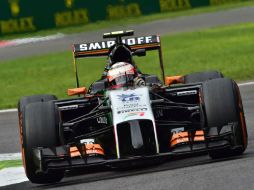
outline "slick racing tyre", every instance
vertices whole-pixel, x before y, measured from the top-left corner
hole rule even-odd
[[[40,184],[53,183],[60,181],[64,175],[64,171],[59,170],[55,171],[50,170],[46,173],[36,173],[36,167],[33,160],[33,148],[40,147],[54,147],[59,145],[57,131],[58,127],[58,117],[55,111],[55,106],[53,101],[47,101],[45,102],[37,102],[28,104],[24,109],[24,114],[22,115],[21,126],[22,132],[21,136],[23,157],[23,164],[28,178],[31,182]]]
[[[217,71],[208,71],[204,72],[198,72],[189,74],[184,76],[184,83],[186,84],[193,83],[202,82],[213,79],[219,78],[223,78],[223,74],[221,72]]]
[[[38,95],[28,96],[21,98],[18,104],[18,112],[20,113],[24,112],[24,108],[27,107],[25,106],[31,103],[38,102],[46,102],[51,100],[55,100],[57,99],[56,96],[52,95],[42,94],[43,95]]]
[[[231,130],[232,134],[229,141],[230,141],[231,148],[221,149],[216,149],[208,152],[211,158],[222,158],[224,157],[241,155],[245,150],[247,146],[248,139],[246,126],[242,102],[238,86],[233,80],[225,78],[220,79],[214,79],[203,83],[203,96],[204,106],[207,124],[208,127],[221,127],[225,126],[229,124],[233,127],[229,129]]]
[[[32,103],[39,102],[46,102],[52,100],[56,100],[57,98],[53,95],[44,94],[40,95],[26,96],[21,98],[18,103],[18,108],[19,126],[20,138],[22,153],[22,157],[24,168],[25,166],[25,162],[26,164],[25,157],[23,149],[24,148],[23,141],[23,134],[24,128],[21,126],[25,125],[23,123],[25,122],[23,118],[25,117],[25,107],[30,104]]]

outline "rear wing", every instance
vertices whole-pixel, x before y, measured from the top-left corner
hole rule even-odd
[[[105,40],[107,41],[95,42],[86,43],[78,44],[74,44],[73,46],[74,70],[76,78],[76,86],[79,87],[79,83],[77,67],[76,61],[78,58],[89,57],[108,56],[110,47],[112,47],[116,42],[116,40]],[[132,51],[134,52],[134,51],[139,49],[152,50],[158,50],[160,67],[161,71],[161,75],[164,82],[165,84],[165,78],[163,62],[161,46],[160,37],[159,35],[152,35],[148,36],[134,37],[129,38],[121,39],[122,43],[129,45]],[[112,37],[112,33],[110,33],[110,35],[106,38],[111,37]],[[127,32],[121,32],[124,34]],[[118,35],[120,34],[115,34]]]
[[[108,41],[95,42],[79,44],[74,44],[73,47],[73,54],[75,58],[87,57],[100,56],[107,56],[108,54],[109,48],[115,44],[115,40],[106,40]],[[156,35],[152,35],[150,36],[134,37],[130,38],[122,39],[122,43],[129,45],[133,52],[134,50],[140,49],[153,50],[160,49],[160,36]]]

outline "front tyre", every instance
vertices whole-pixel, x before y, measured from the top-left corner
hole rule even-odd
[[[33,161],[33,148],[40,147],[54,147],[60,144],[59,143],[57,134],[58,126],[58,115],[56,114],[54,102],[52,100],[47,102],[40,102],[32,103],[28,104],[25,108],[23,117],[21,123],[23,124],[22,129],[23,133],[22,134],[23,146],[22,148],[24,165],[27,177],[31,182],[40,184],[53,183],[60,181],[64,175],[64,171],[56,170],[58,171],[49,171],[46,173],[36,173],[36,167]]]
[[[209,156],[212,158],[222,158],[224,157],[241,155],[245,151],[248,142],[247,131],[245,120],[243,107],[239,89],[237,85],[233,80],[225,78],[220,79],[214,79],[203,83],[203,98],[206,117],[208,127],[221,127],[226,125],[230,123],[232,124],[232,134],[230,140],[231,148],[225,149],[221,149],[209,151]]]

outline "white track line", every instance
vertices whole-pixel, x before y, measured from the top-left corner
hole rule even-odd
[[[0,113],[6,113],[13,112],[17,112],[17,109],[15,107],[14,109],[10,109],[0,110]]]
[[[22,158],[21,153],[7,153],[5,154],[0,154],[0,161],[13,160],[21,160]]]
[[[252,82],[247,82],[238,84],[238,86],[245,86],[250,85],[254,85],[254,84],[253,80]]]
[[[28,38],[24,38],[16,39],[12,40],[0,41],[0,48],[3,48],[11,46],[16,46],[25,44],[41,42],[45,41],[49,41],[51,40],[63,38],[65,35],[61,33],[57,33],[57,34],[45,36],[36,36]]]
[[[0,170],[0,187],[23,182],[26,181],[28,181],[28,179],[25,174],[24,169],[23,167],[16,167],[14,168],[7,168]]]

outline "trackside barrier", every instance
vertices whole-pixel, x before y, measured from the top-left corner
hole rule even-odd
[[[235,2],[246,1],[248,0],[141,0],[137,1],[133,0],[109,0],[105,1],[99,0],[29,0],[0,0],[0,36],[17,33],[31,32],[44,29],[66,27],[66,26],[81,25],[102,20],[109,20],[120,19],[125,17],[145,15],[153,13],[164,12],[177,11],[185,9],[189,9],[202,6],[217,5]]]

